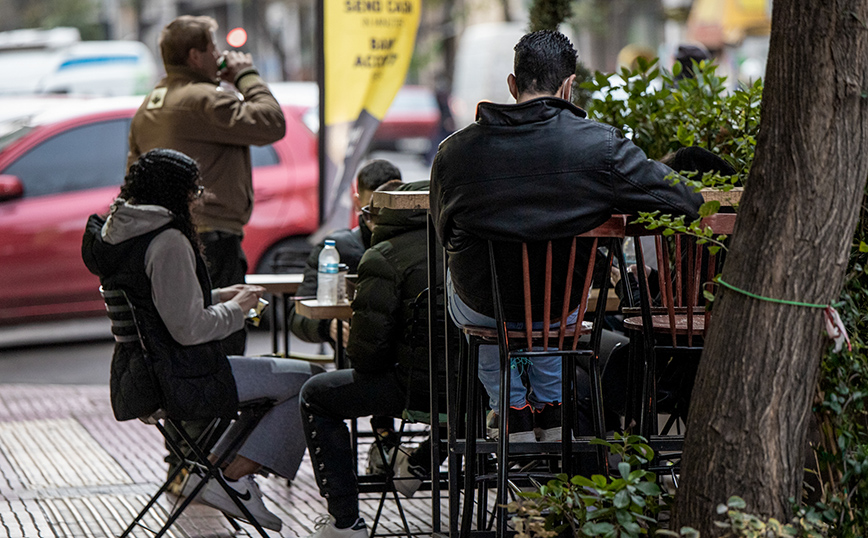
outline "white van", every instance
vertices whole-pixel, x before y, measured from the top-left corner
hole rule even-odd
[[[79,41],[77,30],[69,28],[58,28],[51,30],[21,30],[0,33],[0,71],[11,75],[0,80],[0,95],[55,94],[97,95],[102,96],[142,95],[150,91],[156,81],[158,73],[156,63],[151,52],[143,43],[136,41]]]

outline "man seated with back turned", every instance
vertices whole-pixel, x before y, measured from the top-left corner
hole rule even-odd
[[[457,324],[495,327],[487,241],[537,242],[550,239],[569,241],[572,237],[601,225],[613,214],[653,211],[696,218],[702,197],[683,184],[672,185],[665,179],[673,170],[649,158],[615,128],[586,119],[586,113],[569,102],[578,55],[568,39],[556,31],[545,30],[524,35],[515,47],[514,72],[506,80],[516,104],[479,103],[475,122],[442,142],[434,162],[431,177],[431,206],[438,238],[447,247],[449,272],[446,282],[450,313]],[[559,357],[534,358],[527,371],[531,391],[522,384],[521,375],[512,375],[508,415],[509,441],[514,442],[535,441],[534,426],[540,431],[540,441],[560,440],[561,365]],[[499,360],[496,345],[480,348],[478,376],[488,392],[493,411],[498,412]],[[502,284],[521,281],[520,256],[514,262],[505,264],[506,274],[501,281],[507,319],[523,319],[522,289]],[[582,282],[592,242],[580,241],[576,263],[576,282]],[[570,307],[577,307],[582,286],[576,286]],[[558,316],[561,306],[553,297],[552,311]],[[588,426],[579,424],[579,433]]]

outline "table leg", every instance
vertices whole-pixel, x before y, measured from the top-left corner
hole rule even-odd
[[[289,294],[284,293],[281,294],[282,300],[281,310],[282,314],[282,319],[285,357],[289,358],[290,354],[290,340],[291,336],[290,331],[288,316]]]
[[[279,353],[278,342],[278,309],[276,303],[271,311],[271,325],[270,332],[272,343],[272,354],[276,355]],[[274,303],[278,298],[277,294],[271,294],[271,298]]]

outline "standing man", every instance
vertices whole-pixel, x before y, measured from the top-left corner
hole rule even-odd
[[[215,44],[217,22],[210,17],[184,15],[170,22],[162,31],[159,44],[166,75],[149,94],[133,118],[129,138],[128,168],[142,154],[154,148],[174,149],[190,156],[198,162],[205,191],[202,202],[193,210],[213,287],[225,287],[243,282],[248,262],[241,247],[243,227],[249,220],[253,207],[252,171],[249,146],[271,144],[285,135],[285,120],[279,105],[253,66],[251,55],[235,51],[223,53],[225,67],[219,66],[220,55]],[[245,348],[246,332],[242,329],[223,340],[224,351],[229,355],[243,355]],[[238,92],[220,87],[221,80],[234,85]]]
[[[431,206],[438,238],[447,247],[449,272],[446,283],[450,313],[457,324],[495,326],[487,240],[533,242],[571,238],[604,223],[612,214],[652,211],[695,218],[703,199],[683,183],[673,185],[665,179],[673,170],[651,159],[613,127],[586,119],[586,113],[570,103],[578,55],[569,40],[557,31],[544,30],[525,35],[515,47],[514,72],[506,80],[516,104],[479,103],[475,122],[443,141],[433,164],[431,184]],[[560,440],[561,365],[559,357],[535,358],[528,370],[533,400],[517,375],[513,375],[508,420],[510,441],[535,441],[534,426],[541,430],[541,441]],[[496,413],[499,390],[499,360],[496,346],[480,348],[478,374]],[[520,298],[505,305],[507,319],[522,319],[521,289],[502,289],[504,298]],[[590,242],[581,242],[575,267],[581,273],[589,260]],[[521,281],[520,257],[505,268],[518,272],[519,278],[503,277],[502,283]],[[578,305],[582,286],[576,286],[570,307]],[[560,315],[560,303],[551,306]]]

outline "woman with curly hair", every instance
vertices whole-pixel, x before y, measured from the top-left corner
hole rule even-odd
[[[258,303],[264,288],[242,284],[212,290],[190,211],[201,195],[197,162],[180,152],[157,148],[142,155],[130,168],[119,197],[112,203],[108,216],[91,215],[81,248],[84,261],[106,290],[123,290],[135,310],[136,320],[149,355],[145,358],[139,343],[117,342],[112,362],[111,393],[113,411],[118,421],[147,416],[162,408],[175,419],[194,420],[236,416],[238,403],[265,397],[276,401],[221,472],[262,526],[278,531],[283,523],[266,508],[252,474],[263,468],[290,479],[295,477],[305,449],[298,408],[298,396],[303,382],[323,369],[307,362],[267,357],[225,357],[219,340],[243,327],[246,313]],[[203,487],[196,499],[242,520],[244,516],[218,483],[212,480]],[[184,490],[191,491],[202,479],[191,473]],[[220,453],[220,442],[213,452]]]

